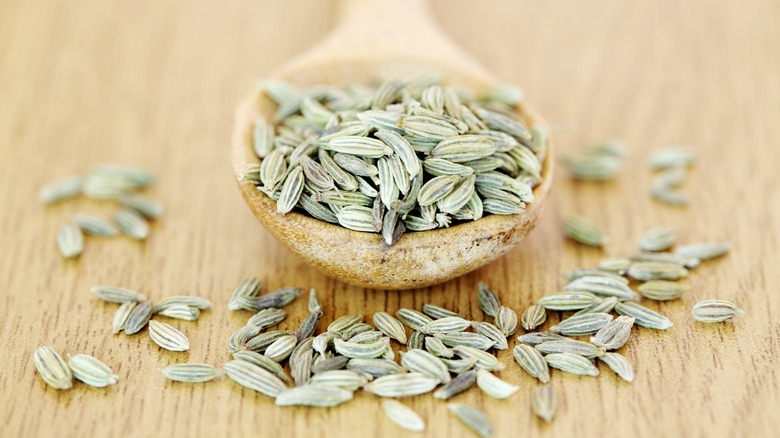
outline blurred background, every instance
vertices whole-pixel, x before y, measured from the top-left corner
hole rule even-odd
[[[164,366],[163,356],[149,353],[148,345],[104,336],[112,315],[85,298],[89,286],[105,283],[152,291],[151,296],[197,293],[220,303],[220,310],[207,315],[205,328],[192,336],[193,345],[221,345],[241,319],[224,311],[223,301],[241,278],[257,274],[269,289],[293,284],[322,291],[321,301],[329,303],[324,319],[350,312],[418,306],[427,301],[475,309],[471,295],[478,279],[486,278],[504,286],[502,300],[519,309],[558,286],[560,271],[595,264],[601,257],[633,253],[638,234],[655,225],[675,227],[686,240],[728,241],[735,249],[723,263],[696,278],[696,291],[729,290],[753,318],[746,318],[737,345],[733,334],[685,328],[664,342],[649,342],[634,350],[632,359],[646,364],[633,387],[584,382],[572,386],[561,411],[566,419],[544,433],[606,435],[617,429],[648,436],[709,436],[771,433],[778,425],[765,411],[777,403],[777,371],[771,360],[778,355],[778,298],[767,289],[776,287],[780,223],[777,160],[780,156],[780,4],[777,0],[730,1],[726,0],[490,0],[429,0],[430,14],[449,37],[501,80],[523,87],[527,101],[557,130],[551,139],[558,157],[607,138],[621,138],[629,148],[625,166],[614,180],[601,183],[576,182],[559,165],[539,226],[509,256],[457,280],[412,294],[362,290],[342,284],[308,268],[261,228],[240,197],[228,160],[235,107],[257,81],[317,42],[336,24],[336,0],[135,0],[0,0],[0,233],[1,308],[14,310],[0,325],[10,336],[0,336],[0,349],[31,357],[34,346],[53,340],[74,339],[71,350],[118,352],[133,357],[120,367],[129,397],[74,391],[77,403],[65,403],[38,387],[30,364],[16,357],[5,358],[9,372],[0,373],[0,418],[8,419],[7,435],[42,435],[41,411],[60,421],[84,418],[93,433],[134,434],[256,433],[262,421],[287,426],[291,436],[306,436],[310,420],[344,430],[379,431],[353,407],[325,416],[256,409],[262,402],[227,389],[163,391],[140,371]],[[138,165],[152,170],[159,180],[149,194],[168,209],[144,244],[120,238],[114,244],[88,243],[80,261],[64,264],[53,243],[58,226],[78,211],[110,213],[110,207],[84,200],[44,208],[37,199],[40,187],[107,161]],[[693,200],[688,208],[661,205],[650,198],[649,154],[668,145],[686,145],[695,151],[697,161],[684,185]],[[612,238],[604,251],[583,247],[563,238],[559,219],[571,213],[583,214],[605,227]],[[193,350],[192,359],[220,363],[226,354],[220,349]],[[689,355],[700,358],[708,372],[684,368],[676,359]],[[497,432],[515,432],[515,411],[504,416]],[[620,411],[612,423],[592,421],[582,430],[578,418],[602,418]],[[655,385],[651,369],[665,375],[668,385]],[[420,401],[416,406],[426,413],[447,414]],[[31,410],[20,405],[17,394],[29,394]],[[45,331],[31,314],[44,316],[50,325]],[[689,304],[667,307],[688,316]],[[185,401],[204,411],[176,410]],[[76,427],[59,429],[63,436],[75,434]],[[530,409],[524,405],[522,419],[530,422]],[[693,332],[707,341],[690,342]]]

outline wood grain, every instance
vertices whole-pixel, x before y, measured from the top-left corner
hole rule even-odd
[[[484,409],[494,421],[497,436],[773,436],[780,425],[777,357],[780,353],[780,295],[776,294],[780,220],[777,161],[780,156],[780,4],[772,1],[649,1],[431,1],[432,13],[449,35],[499,77],[523,85],[529,99],[550,123],[568,127],[553,138],[562,154],[606,137],[623,137],[631,149],[624,172],[613,183],[574,183],[559,171],[539,225],[522,245],[498,261],[446,284],[411,292],[372,291],[346,286],[310,269],[270,237],[246,208],[234,183],[227,159],[234,107],[256,79],[324,37],[336,17],[329,1],[139,1],[135,2],[6,0],[0,3],[0,215],[0,366],[0,423],[3,436],[334,436],[395,435],[401,431],[381,414],[379,400],[365,393],[336,410],[278,409],[271,400],[226,381],[190,386],[165,382],[156,370],[170,363],[201,361],[218,365],[227,360],[226,339],[249,315],[226,311],[225,302],[234,285],[245,276],[258,275],[269,289],[289,285],[318,288],[327,320],[346,312],[371,312],[437,303],[481,319],[473,297],[477,280],[487,280],[506,304],[518,310],[561,286],[559,271],[594,264],[602,257],[629,254],[642,230],[660,224],[678,228],[683,241],[724,240],[733,244],[732,254],[696,269],[689,281],[694,289],[680,301],[655,305],[676,323],[667,333],[641,329],[623,350],[638,372],[634,384],[622,383],[602,365],[600,378],[580,378],[555,372],[551,382],[561,402],[554,423],[545,426],[530,414],[530,393],[536,385],[513,364],[500,375],[523,389],[505,402],[489,399],[474,390],[457,399]],[[79,211],[107,215],[112,205],[81,200],[44,208],[35,198],[41,185],[106,161],[141,164],[155,171],[160,181],[147,193],[165,203],[168,210],[146,243],[90,238],[81,260],[65,263],[56,252],[54,237],[58,225]],[[87,290],[96,283],[134,287],[154,299],[187,292],[206,296],[217,304],[196,323],[174,323],[189,335],[193,348],[188,354],[162,352],[145,336],[111,336],[109,329],[115,306],[96,301]],[[117,386],[100,391],[78,384],[67,393],[48,389],[34,371],[31,354],[39,345],[51,345],[62,353],[93,353],[115,369],[121,380]],[[673,142],[692,146],[699,157],[684,188],[694,196],[690,209],[655,204],[647,194],[651,178],[645,162],[651,151]],[[605,226],[613,240],[604,251],[580,247],[562,238],[559,219],[570,212],[587,215]],[[696,325],[689,313],[694,301],[714,297],[734,300],[747,312],[736,324]],[[423,395],[406,401],[429,421],[428,436],[470,436],[441,403]],[[283,327],[294,327],[305,314],[305,301],[298,301]]]

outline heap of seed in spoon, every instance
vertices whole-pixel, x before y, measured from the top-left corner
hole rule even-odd
[[[374,88],[353,85],[346,88],[320,86],[302,90],[288,83],[273,80],[265,85],[264,92],[279,105],[271,121],[260,115],[256,120],[253,135],[254,151],[262,162],[246,167],[243,177],[276,202],[277,212],[284,214],[295,210],[320,220],[358,231],[382,234],[385,245],[392,245],[405,231],[424,231],[479,219],[488,214],[510,215],[523,212],[527,203],[533,202],[532,188],[540,182],[546,144],[546,133],[537,127],[528,127],[518,118],[520,94],[512,87],[498,87],[477,98],[461,88],[442,86],[428,75],[409,80],[391,79]]]

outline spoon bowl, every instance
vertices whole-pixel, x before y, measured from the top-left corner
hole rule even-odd
[[[403,289],[423,287],[443,282],[479,268],[509,251],[529,233],[537,221],[552,180],[551,151],[549,144],[542,168],[542,180],[534,190],[535,201],[522,213],[513,215],[488,215],[479,220],[428,231],[406,233],[392,246],[383,248],[381,235],[354,231],[309,217],[294,211],[283,215],[276,212],[276,203],[240,177],[247,164],[260,162],[252,148],[253,121],[260,114],[270,120],[276,104],[263,94],[259,83],[238,106],[232,142],[231,162],[243,197],[257,218],[276,239],[317,269],[344,282],[368,288]],[[446,83],[459,85],[479,93],[499,82],[464,53],[447,41],[429,20],[423,2],[416,0],[347,0],[343,2],[341,25],[318,46],[270,75],[302,87],[324,84],[369,83],[380,77],[408,77],[429,69],[440,72]],[[535,125],[546,129],[545,122],[523,101],[517,115],[529,126]]]

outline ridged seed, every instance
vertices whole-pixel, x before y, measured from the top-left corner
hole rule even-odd
[[[530,375],[543,383],[548,383],[550,379],[548,365],[541,353],[536,349],[528,345],[520,344],[513,348],[513,356],[520,366]]]

